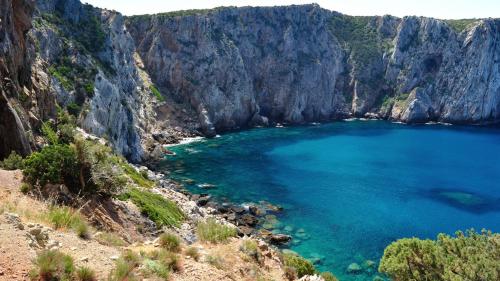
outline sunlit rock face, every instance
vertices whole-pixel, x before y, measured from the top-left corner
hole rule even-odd
[[[439,121],[457,123],[483,123],[498,120],[499,72],[499,20],[481,20],[473,22],[462,30],[453,29],[451,23],[429,18],[407,17],[402,19],[388,16],[380,17],[350,17],[325,10],[316,5],[264,8],[223,8],[214,10],[132,17],[127,24],[147,69],[155,82],[167,93],[178,100],[191,105],[198,115],[202,127],[208,132],[237,128],[265,121],[296,123],[333,119],[348,116],[388,118],[412,123],[416,122]]]
[[[145,160],[152,151],[158,151],[156,144],[174,141],[180,137],[198,134],[213,136],[219,132],[254,126],[264,126],[279,123],[297,124],[353,117],[381,118],[413,123],[433,121],[480,124],[498,121],[500,101],[500,21],[492,19],[456,22],[417,17],[351,17],[323,9],[317,5],[257,8],[249,7],[177,12],[150,16],[124,17],[117,12],[99,9],[75,0],[64,1],[56,0],[20,1],[2,0],[0,34],[2,77],[1,122],[0,130],[14,132],[15,137],[2,139],[3,145],[0,157],[13,150],[26,154],[36,147],[41,124],[56,116],[56,101],[63,108],[70,108],[77,117],[78,125],[89,132],[109,140],[118,152],[133,161]]]

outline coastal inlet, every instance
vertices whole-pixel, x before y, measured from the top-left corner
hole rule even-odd
[[[297,252],[314,262],[320,270],[331,271],[341,280],[355,280],[370,281],[381,278],[377,271],[378,263],[385,247],[399,238],[407,237],[434,238],[440,232],[451,234],[458,230],[487,228],[495,232],[500,231],[500,213],[498,207],[500,172],[500,129],[496,127],[468,127],[433,125],[410,126],[382,121],[353,121],[301,127],[258,129],[224,135],[170,148],[176,154],[166,156],[159,168],[183,184],[188,191],[199,196],[198,202],[223,206],[236,208],[226,215],[248,225],[264,234],[282,234],[292,237],[283,246]],[[242,216],[249,213],[252,203],[265,213],[254,217]],[[283,209],[269,210],[262,206],[268,204]]]

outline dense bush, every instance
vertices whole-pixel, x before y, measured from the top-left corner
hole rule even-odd
[[[500,235],[484,231],[480,234],[470,229],[467,233],[459,232],[453,237],[443,234],[439,235],[437,241],[429,240],[422,240],[415,238],[398,240],[386,248],[378,270],[386,274],[395,281],[411,280],[418,281],[422,280],[445,281],[468,280],[500,280]]]
[[[32,185],[38,185],[43,186],[48,183],[58,184],[59,183],[71,183],[66,186],[72,186],[74,179],[78,178],[78,162],[74,148],[68,145],[61,145],[57,144],[44,147],[40,152],[36,152],[27,157],[23,164],[24,166],[23,172],[25,181],[26,181]]]
[[[306,275],[314,275],[315,273],[315,268],[313,264],[311,262],[304,258],[294,253],[283,253],[283,262],[285,266],[293,268],[297,274],[299,278],[300,278]]]
[[[229,238],[234,237],[238,234],[235,228],[217,223],[214,219],[209,219],[205,222],[199,222],[197,226],[197,234],[198,238],[202,241],[215,243],[222,242],[226,242]]]
[[[0,161],[0,168],[2,168],[6,170],[13,170],[22,169],[23,167],[23,160],[21,156],[19,155],[14,151],[12,151],[9,156],[2,161]]]
[[[55,131],[51,129],[46,129],[47,134],[50,138],[51,145],[44,147],[40,152],[36,152],[30,155],[24,162],[24,168],[23,173],[25,177],[25,181],[34,186],[43,186],[47,184],[65,184],[74,194],[93,194],[110,195],[119,193],[126,183],[126,178],[122,169],[116,162],[116,156],[113,155],[110,148],[95,141],[86,140],[79,138],[74,139],[71,134],[72,130],[70,128],[60,131],[60,138]],[[74,143],[68,144],[59,144],[63,139],[66,141],[73,139]],[[50,128],[47,124],[46,128]]]

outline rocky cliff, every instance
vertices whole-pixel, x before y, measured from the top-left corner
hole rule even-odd
[[[189,11],[129,18],[128,26],[148,72],[165,94],[191,105],[206,133],[271,122],[299,123],[334,119],[347,116],[388,118],[408,122],[438,121],[456,123],[484,123],[498,121],[500,89],[499,54],[500,20],[446,21],[428,18],[406,17],[402,19],[389,16],[377,17],[352,17],[325,10],[316,5],[265,8],[222,8],[204,11]]]
[[[175,141],[178,137],[200,133],[210,136],[223,131],[259,125],[324,121],[355,116],[398,120],[409,123],[435,121],[478,124],[496,122],[500,119],[500,19],[447,21],[415,17],[353,17],[326,10],[314,5],[262,8],[252,7],[186,11],[126,18],[116,12],[98,9],[75,0],[40,0],[36,3],[28,0],[0,0],[0,63],[1,67],[0,126],[0,159],[13,150],[26,154],[36,147],[41,124],[55,117],[58,105],[77,117],[79,126],[90,133],[107,138],[117,151],[133,161],[140,161],[160,151],[156,144]]]

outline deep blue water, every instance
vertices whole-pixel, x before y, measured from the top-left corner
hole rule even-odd
[[[284,206],[284,212],[279,215],[280,227],[277,231],[291,233],[296,239],[290,248],[308,258],[321,257],[320,269],[332,271],[342,280],[372,280],[375,275],[368,272],[358,275],[348,275],[345,270],[351,262],[362,264],[368,259],[378,262],[386,245],[399,238],[408,237],[434,238],[440,232],[452,233],[470,228],[500,231],[500,128],[442,126],[438,125],[409,126],[380,121],[353,121],[314,126],[285,128],[258,129],[228,134],[214,139],[173,147],[177,156],[168,156],[162,166],[178,179],[193,179],[197,183],[185,186],[191,191],[204,192],[195,185],[201,183],[216,184],[217,188],[208,192],[221,200],[225,198],[240,203],[264,200]]]

